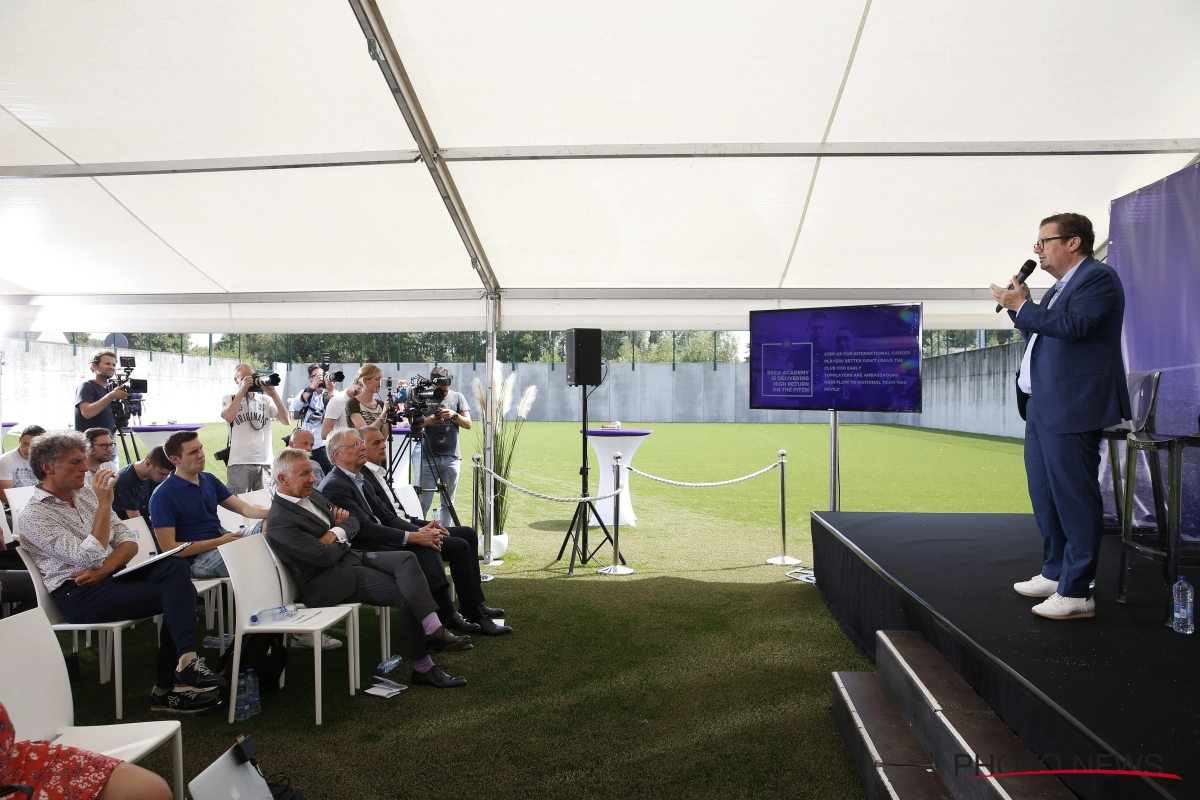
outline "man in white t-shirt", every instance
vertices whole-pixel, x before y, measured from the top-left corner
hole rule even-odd
[[[266,385],[259,387],[254,386],[254,368],[247,364],[239,364],[235,370],[234,380],[238,387],[237,394],[223,396],[221,417],[231,426],[229,456],[227,462],[227,487],[235,495],[264,488],[264,481],[273,459],[272,436],[272,420],[278,419],[284,425],[291,424],[287,408],[274,386]]]
[[[8,501],[5,491],[9,489],[36,485],[37,481],[33,473],[28,461],[31,444],[35,437],[44,433],[44,428],[36,425],[30,425],[25,428],[19,438],[19,444],[17,448],[5,454],[0,460],[0,499],[6,506]]]

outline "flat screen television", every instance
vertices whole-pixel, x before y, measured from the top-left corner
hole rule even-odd
[[[891,304],[881,305],[750,311],[750,408],[761,409],[921,412],[921,304]]]

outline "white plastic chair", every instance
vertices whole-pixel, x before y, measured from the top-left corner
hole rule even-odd
[[[5,491],[12,517],[13,523],[13,532],[19,539],[18,521],[17,519],[20,512],[28,503],[36,490],[36,486],[10,488]]]
[[[306,609],[294,618],[256,625],[251,624],[250,617],[259,611],[283,605],[283,595],[278,572],[264,536],[252,536],[219,546],[219,550],[230,575],[236,602],[233,657],[233,665],[239,664],[245,634],[282,633],[286,635],[313,634],[315,709],[316,725],[322,723],[322,652],[320,638],[328,628],[352,615],[353,609],[349,607]],[[236,674],[229,683],[230,692],[228,722],[234,723],[237,685]],[[350,696],[354,696],[356,687],[355,658],[351,655],[347,659]],[[349,643],[352,654],[357,646],[355,626],[352,621],[347,627]],[[280,688],[284,681],[281,675]]]
[[[273,499],[270,492],[265,489],[261,489],[239,494],[238,497],[248,504],[270,508]]]
[[[131,628],[137,623],[149,618],[133,619],[102,623],[70,623],[66,621],[45,585],[43,575],[32,557],[23,546],[16,549],[31,575],[39,608],[43,611],[53,630],[66,632],[97,631],[99,644],[100,683],[105,683],[115,675],[116,719],[123,719],[123,645],[122,636],[125,629]]]
[[[405,515],[422,519],[423,515],[422,506],[415,488],[411,485],[407,484],[398,484],[393,487],[396,491],[396,495],[402,505]]]
[[[27,612],[0,620],[0,695],[21,740],[42,740],[101,753],[135,763],[168,740],[172,740],[175,800],[184,800],[184,780],[181,724],[177,721],[162,721],[79,727],[74,727],[72,692],[61,648],[45,615]]]
[[[3,541],[7,545],[15,541],[15,538],[10,529],[5,515],[1,509],[0,511],[0,533],[3,537]]]

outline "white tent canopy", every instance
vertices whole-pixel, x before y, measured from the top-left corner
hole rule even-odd
[[[985,286],[1007,277],[1028,257],[1039,217],[1066,209],[1087,213],[1104,241],[1108,201],[1185,166],[1200,148],[1200,106],[1193,98],[1200,67],[1200,5],[1193,0],[966,3],[927,0],[602,3],[373,0],[219,0],[195,3],[5,0],[0,12],[0,329],[199,332],[484,330],[488,293],[499,301],[497,324],[507,329],[745,329],[750,308],[880,301],[924,301],[927,327],[978,328],[1001,324]]]

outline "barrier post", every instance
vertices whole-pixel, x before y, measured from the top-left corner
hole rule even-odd
[[[778,450],[780,481],[780,512],[782,547],[782,552],[780,556],[768,559],[767,563],[773,565],[785,565],[792,566],[801,564],[801,560],[787,555],[786,522],[786,478],[785,474],[786,460],[786,450]]]
[[[614,484],[613,511],[612,536],[613,540],[613,562],[611,566],[598,569],[598,574],[615,575],[623,575],[632,574],[635,570],[631,567],[620,565],[619,530],[620,505],[622,484],[621,477],[621,454],[618,452],[613,455]]]
[[[472,483],[472,526],[478,533],[479,529],[480,503],[479,491],[480,485],[480,469],[482,457],[479,453],[475,453],[472,458],[473,462]],[[485,545],[485,552],[489,549]]]

